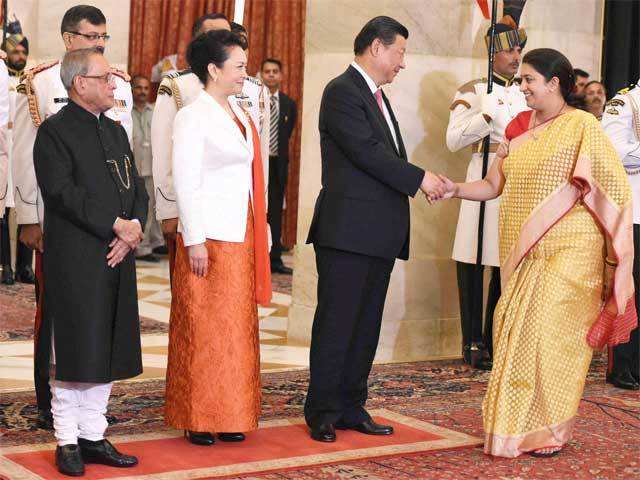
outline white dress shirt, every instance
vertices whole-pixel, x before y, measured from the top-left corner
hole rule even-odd
[[[364,78],[372,94],[375,96],[376,91],[380,89],[366,72],[354,60],[351,64]],[[383,114],[390,130],[395,144],[397,149],[399,150],[399,147],[395,129],[385,102],[383,99],[382,106]]]

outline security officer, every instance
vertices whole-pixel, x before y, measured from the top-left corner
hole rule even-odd
[[[199,94],[203,87],[196,75],[188,69],[168,75],[164,78],[159,87],[152,120],[151,135],[153,158],[153,174],[155,187],[156,213],[158,220],[162,222],[162,229],[169,251],[170,269],[172,273],[175,250],[175,237],[178,225],[178,212],[172,180],[172,141],[173,121],[178,110],[193,101]],[[265,172],[265,185],[268,185],[269,125],[265,119],[269,119],[269,102],[264,100],[269,98],[268,90],[258,78],[246,77],[242,93],[236,97],[237,103],[250,114],[260,134],[263,165]],[[231,30],[230,22],[224,14],[212,13],[203,16],[196,21],[193,28],[193,37],[211,30],[220,29]],[[248,50],[248,42],[244,50]]]
[[[524,29],[519,29],[513,17],[506,15],[496,26],[493,89],[492,94],[487,94],[487,79],[479,79],[466,83],[459,88],[450,107],[450,118],[446,135],[447,146],[453,153],[466,147],[470,149],[471,159],[467,171],[466,182],[480,180],[482,176],[483,152],[483,138],[490,134],[489,161],[490,166],[498,146],[503,141],[506,125],[520,112],[527,109],[525,99],[514,79],[520,65],[521,53],[527,38]],[[463,344],[463,358],[466,363],[483,370],[491,369],[493,313],[500,295],[498,239],[498,219],[499,199],[485,203],[481,265],[476,265],[480,203],[462,200],[453,251],[453,258],[457,263],[457,271]],[[483,279],[485,266],[491,267],[491,278],[488,295],[484,334],[483,329]]]
[[[44,212],[43,200],[37,184],[33,160],[33,148],[38,128],[46,118],[56,113],[68,103],[68,95],[60,76],[60,59],[36,66],[24,74],[17,89],[18,94],[13,137],[12,165],[17,222],[21,226],[20,241],[36,251],[36,285],[37,299],[41,299],[44,286],[41,269],[43,249],[42,227]],[[93,47],[103,52],[109,38],[103,13],[95,6],[79,5],[66,10],[61,23],[61,35],[67,51]],[[129,76],[125,73],[115,69],[111,72],[115,77],[115,106],[105,114],[124,127],[130,140],[132,132],[131,108],[133,103]],[[36,349],[35,376],[36,391],[39,413],[38,422],[41,427],[51,429],[50,395],[47,371],[38,371],[38,357],[43,354]],[[35,337],[37,342],[41,316],[39,307],[36,312]]]
[[[618,152],[628,176],[629,182],[632,188],[633,204],[633,229],[635,257],[633,271],[636,295],[636,305],[640,307],[640,151],[640,87],[632,86],[621,91],[607,103],[602,120],[603,127]],[[609,367],[607,377],[607,381],[617,387],[630,390],[639,390],[640,343],[638,327],[631,334],[630,341],[625,344],[615,346],[609,354]]]

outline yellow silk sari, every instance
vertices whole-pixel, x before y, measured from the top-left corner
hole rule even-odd
[[[494,315],[494,355],[493,368],[483,406],[486,453],[498,456],[515,457],[525,452],[547,447],[564,445],[570,437],[592,355],[591,345],[620,342],[623,338],[613,339],[612,326],[625,315],[630,327],[635,320],[635,307],[630,300],[633,294],[631,272],[633,257],[631,203],[631,193],[626,174],[616,153],[597,121],[591,114],[575,110],[558,117],[541,133],[527,131],[510,140],[509,154],[501,164],[506,181],[501,198],[500,219],[500,254],[503,291]],[[616,269],[614,294],[607,304],[609,315],[603,315],[602,296],[605,241],[604,234],[610,236],[619,265]],[[587,341],[588,334],[600,336],[594,341]]]

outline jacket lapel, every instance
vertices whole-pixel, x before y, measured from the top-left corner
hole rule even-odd
[[[386,95],[383,90],[382,94],[385,104],[390,115],[395,132],[398,143],[400,156],[407,160],[407,158],[405,147],[402,138],[398,123],[392,109],[389,101]]]
[[[252,150],[235,122],[228,114],[221,105],[203,90],[201,93],[208,103],[212,105],[217,124],[225,129],[229,134],[233,138],[242,144],[246,148],[252,152]],[[229,103],[233,111],[234,111],[242,123],[247,120],[243,118],[245,114],[240,114],[236,109],[242,112],[236,101],[233,97],[229,97]]]
[[[378,121],[378,125],[386,135],[388,143],[399,156],[398,148],[397,149],[387,122],[375,98],[365,80],[362,76],[353,66],[349,66],[349,70],[352,77],[360,89],[366,104],[373,112]],[[389,104],[387,103],[387,108],[393,118]]]
[[[230,102],[231,107],[234,112],[236,116],[240,121],[244,127],[246,136],[242,137],[242,133],[238,127],[232,119],[232,122],[235,129],[240,135],[246,148],[248,149],[252,157],[254,153],[253,148],[253,135],[251,126],[249,113],[245,110],[236,102],[234,97]]]

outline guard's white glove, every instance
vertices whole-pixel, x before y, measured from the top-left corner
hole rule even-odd
[[[498,109],[499,101],[498,95],[494,92],[489,94],[485,93],[481,95],[481,110],[482,114],[492,120],[495,118]]]

